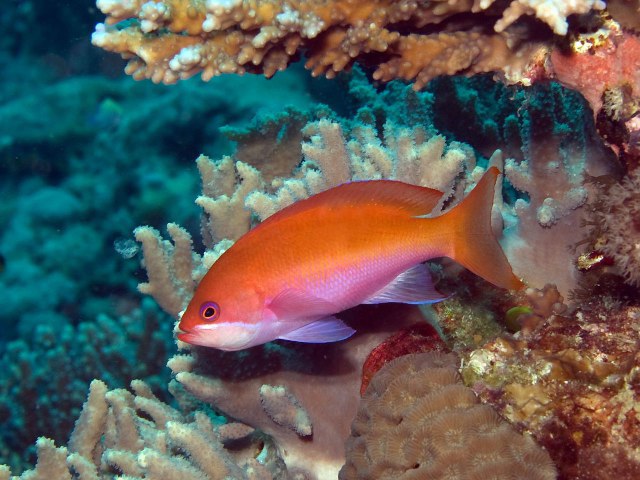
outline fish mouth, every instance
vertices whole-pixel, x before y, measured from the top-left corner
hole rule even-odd
[[[193,345],[197,344],[197,339],[199,335],[198,329],[187,329],[176,327],[174,331],[175,336],[179,340]]]
[[[176,338],[181,341],[196,346],[201,346],[215,348],[219,348],[217,342],[207,333],[214,329],[199,326],[195,326],[190,329],[185,329],[177,328],[175,334]]]
[[[182,328],[176,328],[175,335],[178,340],[192,345],[208,347],[226,351],[235,351],[247,348],[255,344],[254,340],[258,332],[257,326],[234,323],[220,323],[216,324],[196,325],[186,329]]]
[[[193,344],[196,336],[191,332],[176,332],[176,337],[181,341],[188,343]]]

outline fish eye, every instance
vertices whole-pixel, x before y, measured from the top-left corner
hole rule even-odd
[[[215,321],[219,317],[220,309],[217,303],[213,302],[206,302],[201,305],[200,310],[200,315],[203,320],[210,322]]]

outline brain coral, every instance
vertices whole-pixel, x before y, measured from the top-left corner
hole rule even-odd
[[[479,403],[473,391],[462,384],[457,371],[457,357],[453,354],[431,352],[402,356],[388,363],[373,379],[363,398],[357,415],[352,426],[352,434],[347,443],[347,461],[340,473],[340,480],[361,479],[467,479],[508,478],[545,480],[556,478],[555,469],[548,454],[529,437],[522,436],[499,417],[491,407]]]

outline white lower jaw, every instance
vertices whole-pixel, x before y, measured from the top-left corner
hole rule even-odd
[[[258,328],[254,325],[250,325],[235,323],[220,323],[218,324],[211,324],[199,325],[189,332],[182,332],[177,335],[179,340],[195,345],[203,346],[228,351],[233,351],[242,350],[258,344],[254,342],[257,336]]]

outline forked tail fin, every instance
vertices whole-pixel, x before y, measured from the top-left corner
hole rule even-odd
[[[496,180],[500,172],[497,167],[490,167],[472,191],[455,207],[444,215],[438,218],[443,222],[443,226],[437,225],[444,231],[451,233],[449,257],[496,286],[509,289],[520,289],[525,285],[515,276],[506,256],[494,235],[491,226],[491,216]]]

